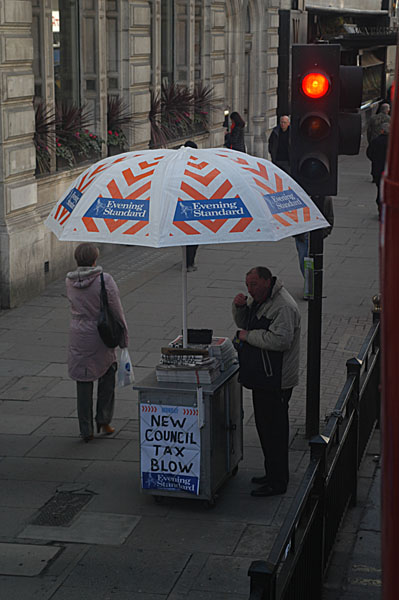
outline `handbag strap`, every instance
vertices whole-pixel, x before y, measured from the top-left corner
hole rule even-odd
[[[108,306],[108,300],[107,291],[105,285],[104,277],[102,271],[100,275],[101,283],[101,287],[100,296],[101,304],[106,307]]]

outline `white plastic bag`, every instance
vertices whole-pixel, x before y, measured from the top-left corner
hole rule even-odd
[[[133,384],[134,380],[134,376],[132,364],[129,353],[127,348],[122,348],[118,368],[117,379],[117,383],[118,387],[122,387],[127,386]]]

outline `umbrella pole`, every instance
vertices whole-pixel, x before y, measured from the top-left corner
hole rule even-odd
[[[182,326],[183,344],[183,348],[187,348],[187,264],[186,247],[182,245]]]

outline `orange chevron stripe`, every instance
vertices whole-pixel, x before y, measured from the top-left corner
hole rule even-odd
[[[285,212],[284,214],[291,218],[294,222],[298,223],[299,221],[298,217],[298,213],[297,209],[293,209],[295,210]]]
[[[254,182],[260,187],[264,190],[268,192],[270,194],[274,194],[275,192],[275,190],[274,190],[261,181],[258,180],[254,178]]]
[[[60,204],[57,209],[55,214],[54,217],[57,221],[62,219],[66,212],[68,212],[66,208]]]
[[[215,233],[217,233],[222,226],[227,222],[227,219],[223,219],[221,220],[216,220],[212,221],[208,220],[205,221],[201,220],[199,222],[210,230]]]
[[[129,220],[121,220],[107,219],[103,219],[105,224],[110,232],[112,233],[113,232],[120,227],[125,224]]]
[[[249,165],[248,161],[242,158],[236,158],[238,159],[234,159],[234,163],[235,162],[241,165]]]
[[[68,212],[65,208],[65,210],[60,217],[59,221],[60,225],[64,225],[66,221],[67,221],[71,214],[72,213]]]
[[[132,185],[138,181],[144,178],[153,174],[154,173],[154,169],[150,171],[143,173],[138,174],[140,175],[135,176],[130,168],[129,168],[124,171],[122,171],[122,174],[126,181],[128,185]]]
[[[97,232],[99,231],[94,221],[91,217],[82,217],[82,221],[86,228],[88,232]]]
[[[241,232],[244,231],[253,220],[253,218],[251,217],[244,217],[246,218],[241,218],[237,224],[230,230],[230,234],[231,233]]]
[[[188,162],[187,165],[197,169],[201,170],[207,166],[209,165],[209,163],[202,161],[204,162],[198,163]],[[193,158],[192,156],[191,158]]]
[[[291,226],[291,224],[283,219],[280,215],[276,214],[273,214],[273,217],[284,226],[287,227],[287,226]]]
[[[125,235],[127,234],[132,235],[134,234],[145,227],[149,222],[147,221],[139,221],[141,222],[137,222],[131,227],[122,233]]]
[[[142,186],[130,194],[124,199],[126,199],[130,200],[131,199],[136,199],[141,195],[148,191],[150,189],[151,185],[151,181],[148,181]]]
[[[113,179],[107,184],[107,188],[110,193],[111,197],[117,199],[122,199],[122,195],[114,179]]]
[[[276,173],[275,172],[276,190],[278,192],[282,192],[283,190],[282,178]]]
[[[82,178],[78,185],[77,189],[80,191],[81,191],[81,185],[82,187],[85,180],[89,175],[89,173],[86,173]]]
[[[306,222],[310,221],[310,211],[309,207],[305,206],[303,210],[304,210],[304,222]]]
[[[139,163],[139,166],[142,170],[151,167],[156,166],[158,165],[160,160],[164,158],[164,156],[162,156],[154,158],[154,162],[150,163],[149,163],[146,161]]]
[[[194,179],[204,186],[208,186],[219,174],[220,176],[220,172],[218,169],[214,169],[206,175],[204,176],[192,172],[186,169],[183,174]]]
[[[200,234],[200,232],[189,225],[188,223],[184,222],[173,222],[174,225],[184,233],[188,235],[195,235]]]
[[[225,181],[215,192],[211,197],[211,199],[220,199],[226,197],[226,195],[230,190],[232,187],[232,185],[229,180],[225,180]]]
[[[270,180],[265,166],[260,163],[257,163],[258,167],[258,170],[251,168],[245,168],[243,169],[254,174],[261,177],[266,180]]]
[[[204,200],[207,198],[203,195],[199,192],[199,191],[192,187],[190,185],[183,181],[180,186],[181,190],[185,192],[194,199],[197,200]]]

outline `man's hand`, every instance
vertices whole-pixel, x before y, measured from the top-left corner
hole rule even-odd
[[[238,293],[234,299],[234,304],[239,307],[244,306],[246,305],[247,297],[242,293]]]
[[[246,341],[247,337],[247,330],[240,330],[238,334],[240,341]]]

